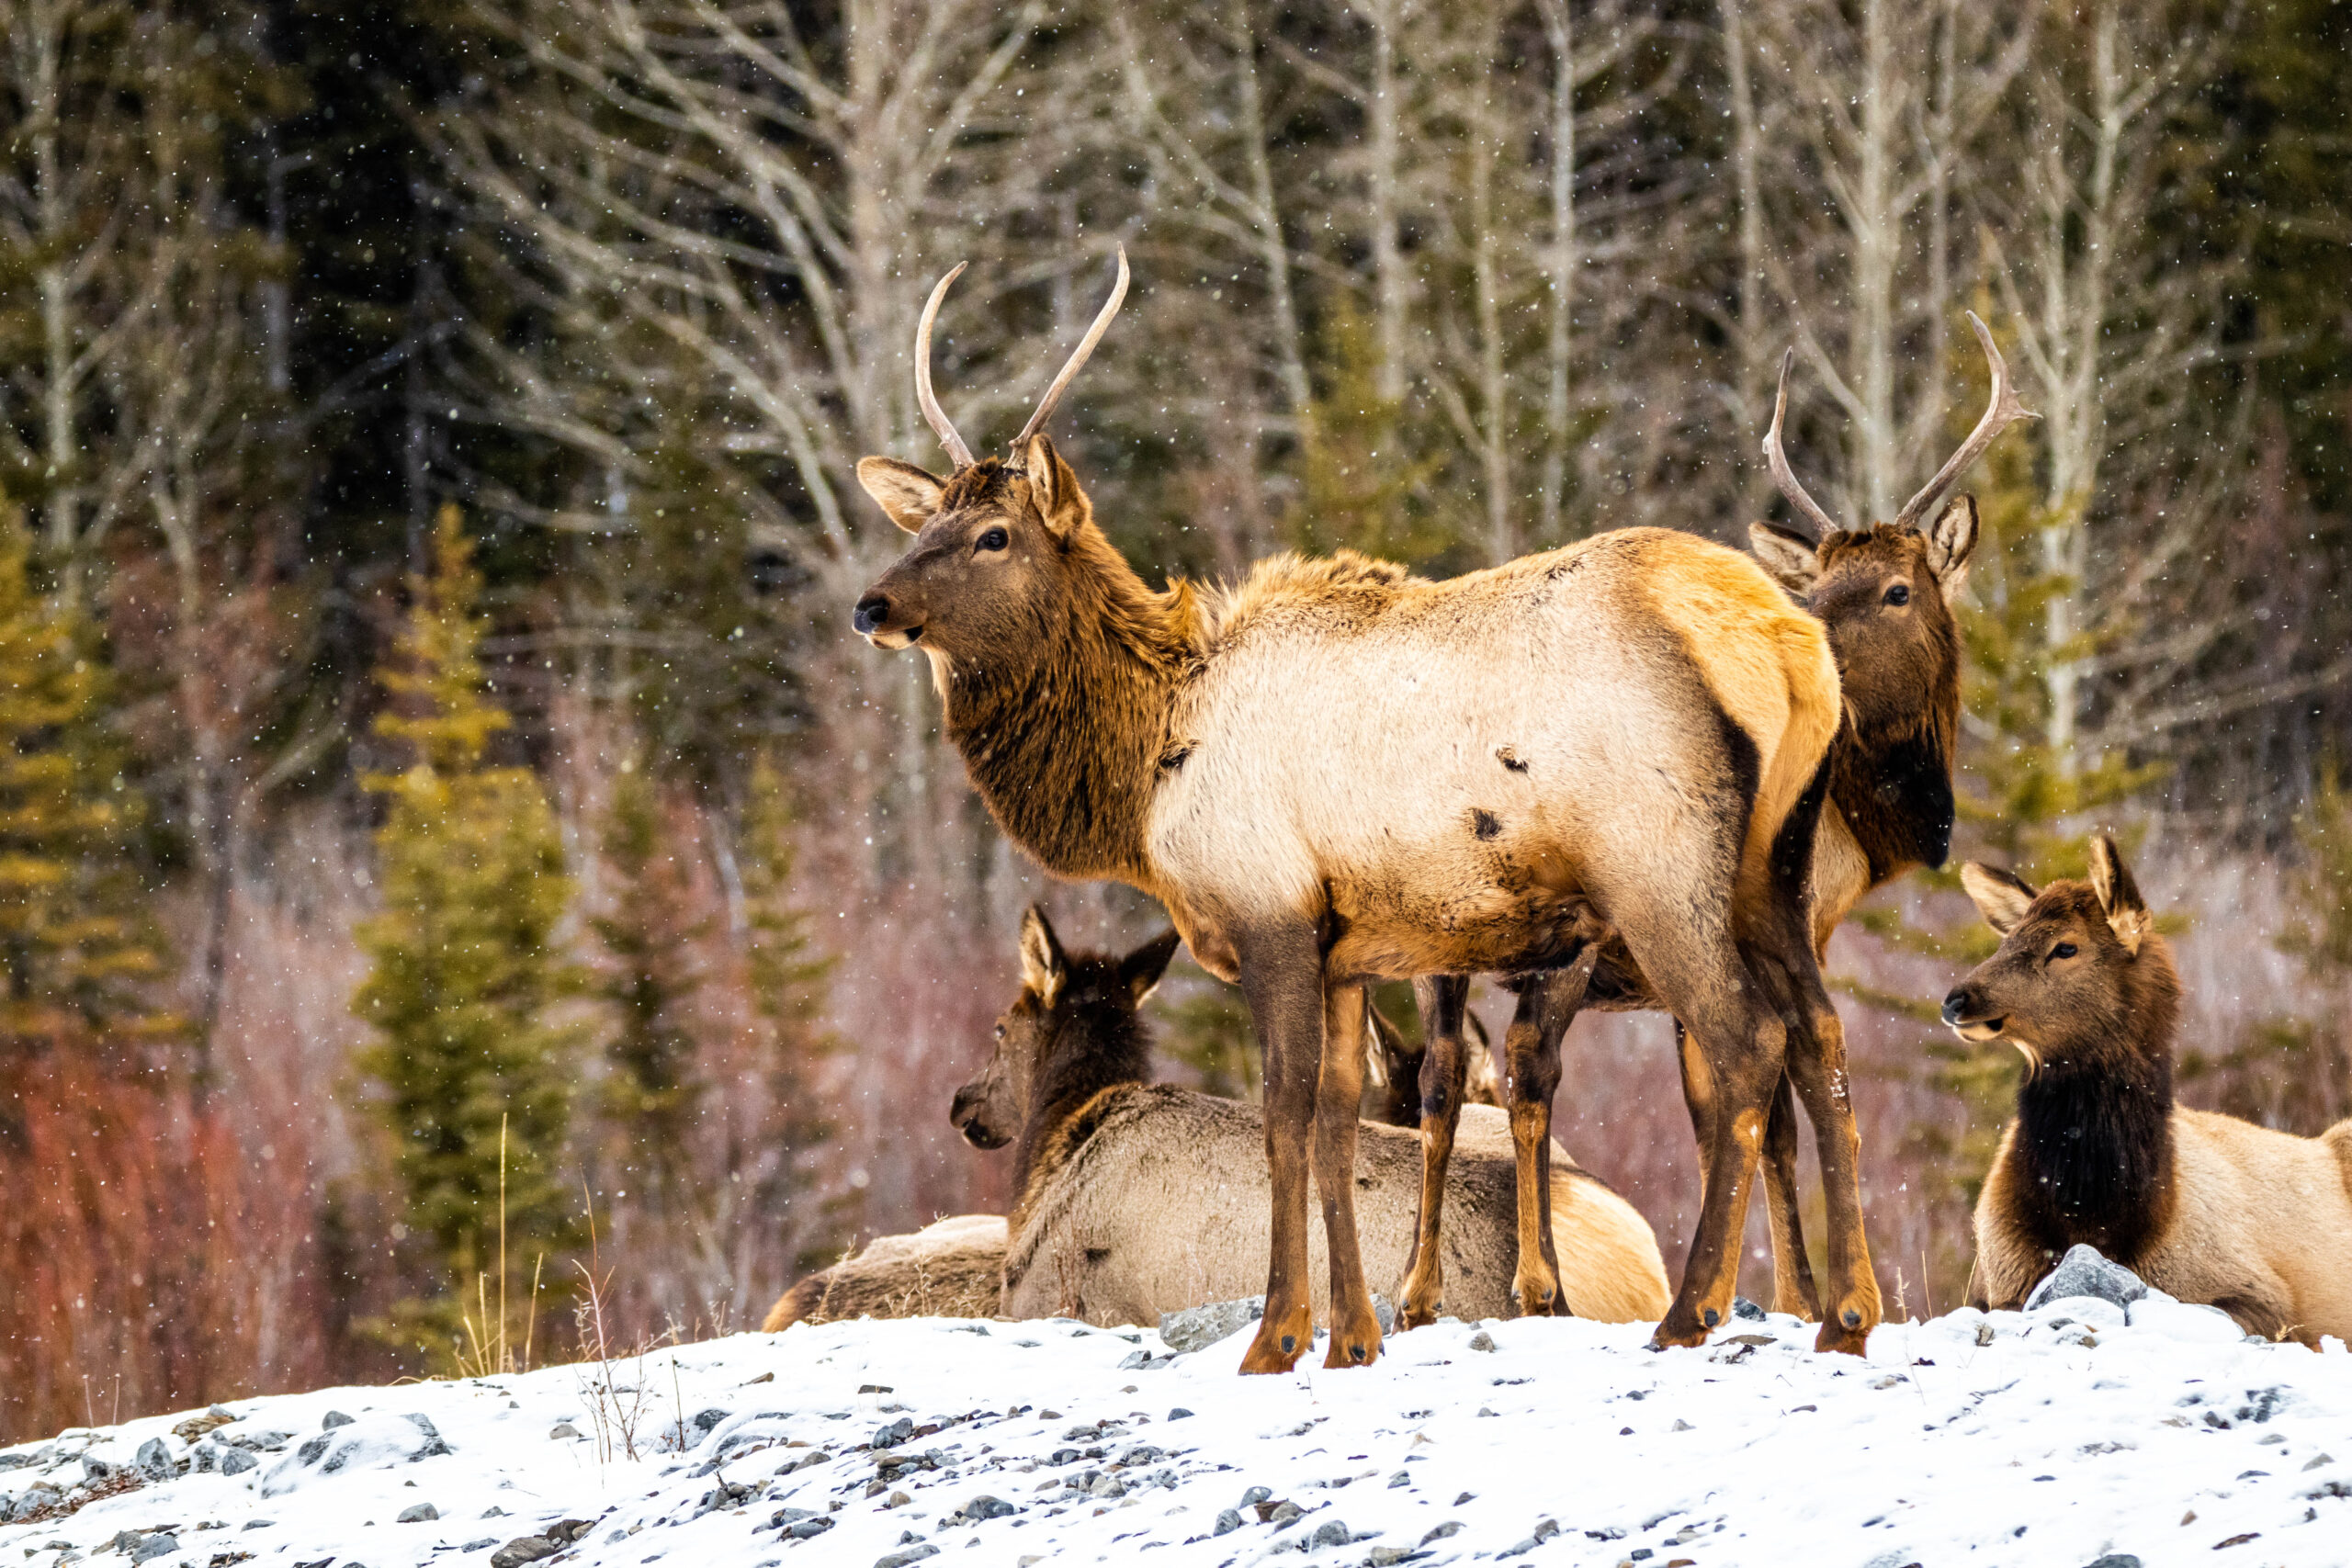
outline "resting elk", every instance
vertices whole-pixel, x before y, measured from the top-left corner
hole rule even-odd
[[[1944,863],[1955,811],[1951,783],[1960,707],[1960,646],[1952,613],[1979,531],[1974,498],[1962,494],[1936,514],[1939,501],[2013,420],[2034,417],[2020,406],[1990,333],[1973,313],[1968,317],[1989,363],[1988,407],[1970,435],[1890,523],[1843,530],[1797,481],[1781,446],[1791,355],[1785,357],[1764,455],[1778,486],[1815,536],[1760,522],[1750,528],[1751,547],[1767,571],[1826,629],[1839,674],[1845,716],[1828,752],[1828,790],[1814,847],[1809,890],[1816,956],[1855,904],[1872,889],[1912,867]],[[1443,1273],[1430,1245],[1439,1232],[1442,1178],[1452,1138],[1468,976],[1426,979],[1419,987],[1428,1048],[1423,1072],[1425,1182],[1415,1249],[1399,1293],[1399,1322],[1408,1326],[1432,1321],[1440,1308]],[[1762,1165],[1775,1267],[1775,1307],[1804,1316],[1820,1315],[1795,1202],[1796,1126],[1786,1077],[1781,1079],[1768,1122]],[[1514,1087],[1514,1114],[1544,1130],[1559,1075],[1559,1040],[1577,1010],[1555,993],[1559,984],[1533,977],[1520,982],[1518,1013],[1505,1040],[1506,1080]],[[1607,1010],[1648,1010],[1660,1004],[1621,946],[1611,943],[1584,1005]],[[1686,1032],[1681,1042],[1684,1087],[1704,1168],[1713,1145],[1714,1110],[1705,1066]],[[1521,1217],[1521,1248],[1543,1248],[1540,1207]],[[1549,1310],[1542,1300],[1521,1300],[1523,1313]]]
[[[1941,1016],[1966,1041],[2007,1040],[2026,1058],[2027,1077],[1976,1208],[1972,1304],[2014,1310],[2071,1246],[2087,1243],[2180,1300],[2220,1306],[2249,1332],[2317,1346],[2322,1335],[2352,1337],[2352,1119],[2310,1139],[2174,1104],[2171,1077],[2181,988],[2170,951],[2111,840],[2093,842],[2088,881],[2058,881],[2039,891],[2007,873],[1971,863],[1962,882],[1980,911],[2003,938],[2000,948],[1946,997]]]
[[[932,394],[929,333],[952,271],[933,292],[916,333],[917,400],[956,465],[945,479],[887,457],[860,463],[861,483],[914,542],[855,605],[855,627],[879,648],[923,652],[971,780],[1006,834],[1057,876],[1121,880],[1159,899],[1203,966],[1242,987],[1263,1047],[1271,1240],[1265,1314],[1241,1370],[1287,1371],[1309,1345],[1307,1193],[1311,1169],[1329,1244],[1330,1367],[1369,1364],[1380,1350],[1352,1212],[1364,985],[1381,977],[1533,971],[1567,964],[1601,929],[1611,930],[1657,999],[1688,1028],[1713,1111],[1705,1193],[1681,1287],[1656,1332],[1659,1344],[1698,1344],[1730,1312],[1738,1232],[1772,1096],[1785,1068],[1814,1122],[1827,1194],[1827,1305],[1819,1347],[1860,1351],[1881,1310],[1863,1233],[1841,1026],[1821,981],[1804,907],[1827,750],[1843,712],[1827,637],[1747,557],[1678,531],[1631,528],[1439,583],[1351,559],[1271,558],[1232,590],[1150,589],[1107,541],[1078,478],[1040,428],[1113,318],[1127,280],[1122,254],[1119,284],[1004,458],[974,457]],[[1549,1260],[1521,1256],[1519,1298],[1559,1299]],[[1513,1119],[1521,1168],[1539,1168],[1545,1146]]]

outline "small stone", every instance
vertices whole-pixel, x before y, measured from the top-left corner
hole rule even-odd
[[[1750,1321],[1764,1321],[1767,1316],[1766,1310],[1758,1303],[1742,1296],[1735,1296],[1732,1310],[1735,1317]]]
[[[1460,1521],[1447,1521],[1430,1529],[1420,1540],[1419,1545],[1426,1546],[1439,1540],[1449,1538],[1460,1532],[1464,1527]]]
[[[1303,1512],[1296,1504],[1288,1500],[1283,1500],[1268,1507],[1261,1507],[1264,1521],[1279,1529],[1295,1521],[1303,1516]]]
[[[1230,1507],[1218,1512],[1212,1533],[1216,1536],[1222,1536],[1240,1528],[1242,1521],[1238,1511]]]
[[[876,1560],[874,1568],[901,1568],[938,1553],[939,1548],[930,1543],[917,1543],[886,1554]]]
[[[541,1535],[526,1535],[511,1540],[493,1553],[490,1561],[492,1568],[520,1568],[521,1564],[536,1562],[553,1555],[560,1549],[557,1543]]]
[[[549,1435],[550,1440],[579,1438],[582,1435],[579,1430],[569,1422],[560,1422],[551,1428]]]
[[[1473,1351],[1485,1352],[1493,1352],[1498,1349],[1498,1346],[1490,1335],[1483,1329],[1474,1335],[1467,1343],[1467,1348]]]
[[[2124,1307],[2147,1296],[2149,1288],[2134,1272],[2109,1259],[2087,1244],[2078,1244],[2068,1251],[2056,1267],[2029,1295],[2024,1309],[2030,1312],[2066,1297],[2093,1297]]]
[[[219,1472],[224,1476],[233,1476],[256,1468],[260,1462],[255,1456],[240,1449],[227,1449],[221,1452],[219,1461]]]
[[[991,1495],[981,1495],[965,1505],[962,1512],[968,1517],[977,1520],[988,1520],[1011,1516],[1017,1511],[1014,1506]]]
[[[1696,1429],[1684,1419],[1677,1418],[1670,1430],[1676,1432],[1690,1431]]]
[[[1410,1485],[1410,1473],[1401,1470],[1392,1475],[1387,1483],[1389,1490]]]
[[[2334,1462],[2332,1456],[2322,1452],[2305,1463],[2301,1468],[2305,1472],[2320,1468]]]
[[[2142,1561],[2136,1554],[2121,1553],[2112,1553],[2102,1557],[2086,1565],[2086,1568],[2143,1568]]]
[[[1170,1421],[1192,1417],[1194,1414],[1192,1410],[1181,1406],[1171,1408],[1164,1419]]]
[[[252,1518],[247,1520],[242,1525],[241,1529],[248,1530],[256,1529],[270,1528],[274,1527],[275,1521],[267,1518]]]
[[[1169,1349],[1181,1353],[1194,1351],[1226,1338],[1263,1316],[1264,1297],[1223,1302],[1161,1314],[1159,1322],[1160,1339]]]
[[[322,1430],[331,1430],[340,1427],[354,1424],[356,1418],[345,1412],[331,1410],[322,1417],[321,1427]]]
[[[1413,1555],[1415,1549],[1397,1545],[1384,1545],[1372,1548],[1365,1560],[1371,1568],[1387,1568]]]
[[[903,1490],[892,1490],[880,1506],[886,1510],[893,1509],[910,1505],[912,1500],[910,1495]]]
[[[176,1467],[168,1446],[160,1437],[147,1440],[139,1447],[134,1459],[134,1467],[151,1479],[159,1480],[171,1479],[176,1472]]]
[[[1250,1506],[1269,1501],[1273,1496],[1270,1489],[1261,1485],[1253,1485],[1246,1490],[1240,1501],[1241,1506]]]
[[[1465,1506],[1475,1498],[1476,1494],[1464,1490],[1454,1498],[1453,1506],[1458,1507]]]
[[[832,1529],[836,1521],[829,1517],[818,1516],[790,1523],[783,1533],[795,1540],[808,1540]]]
[[[729,1412],[719,1408],[707,1408],[695,1414],[691,1419],[691,1425],[698,1434],[706,1436],[727,1418]]]
[[[892,1449],[906,1441],[912,1436],[914,1424],[911,1418],[902,1416],[876,1430],[869,1443],[871,1449],[880,1450]]]
[[[413,1505],[401,1511],[396,1517],[396,1523],[412,1523],[435,1520],[440,1517],[437,1508],[428,1502]]]
[[[497,1544],[495,1537],[481,1539],[465,1543],[460,1550],[469,1552],[489,1549]]]
[[[146,1536],[130,1549],[130,1559],[134,1563],[142,1563],[177,1552],[181,1548],[176,1537],[168,1533],[157,1533]]]
[[[1348,1544],[1352,1538],[1348,1527],[1341,1521],[1334,1519],[1319,1525],[1312,1536],[1312,1546],[1318,1549],[1323,1547]]]

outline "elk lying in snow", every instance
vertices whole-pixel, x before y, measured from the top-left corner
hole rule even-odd
[[[1842,530],[1794,478],[1781,445],[1790,358],[1783,358],[1779,396],[1763,447],[1779,489],[1819,533],[1816,539],[1765,523],[1751,527],[1751,546],[1767,571],[1826,628],[1839,673],[1846,715],[1828,753],[1829,787],[1814,848],[1809,887],[1816,955],[1856,903],[1872,889],[1914,866],[1944,863],[1954,814],[1951,777],[1960,705],[1960,649],[1952,611],[1979,532],[1975,502],[1964,494],[1926,523],[1945,492],[2011,421],[2024,416],[1989,331],[1970,315],[1991,371],[1987,410],[1968,439],[1894,519],[1861,529]],[[1440,1229],[1440,1204],[1468,976],[1447,976],[1422,983],[1423,1035],[1431,1042],[1423,1071],[1425,1190],[1413,1258],[1399,1293],[1399,1322],[1411,1326],[1435,1318],[1443,1281],[1429,1243]],[[1804,1245],[1795,1196],[1796,1125],[1785,1076],[1775,1091],[1761,1163],[1773,1246],[1776,1308],[1813,1318],[1820,1309]],[[1528,1100],[1547,1104],[1559,1078],[1559,1041],[1577,1010],[1555,993],[1564,981],[1521,980],[1518,1010],[1504,1046],[1510,1079],[1528,1084]],[[1584,1006],[1608,1010],[1645,1010],[1660,1005],[1621,946],[1610,945]],[[1681,1040],[1683,1081],[1704,1168],[1713,1145],[1716,1112],[1705,1066],[1686,1033]],[[1542,1245],[1522,1217],[1522,1247]]]
[[[1380,1350],[1353,1214],[1364,985],[1380,977],[1537,971],[1569,964],[1600,929],[1614,930],[1650,992],[1687,1027],[1710,1114],[1705,1192],[1681,1286],[1656,1334],[1660,1344],[1697,1344],[1730,1312],[1742,1218],[1772,1098],[1786,1069],[1815,1125],[1826,1194],[1829,1291],[1820,1348],[1860,1351],[1881,1310],[1863,1232],[1841,1026],[1822,983],[1804,906],[1826,753],[1843,714],[1827,636],[1747,557],[1677,531],[1630,528],[1439,583],[1356,560],[1266,560],[1234,591],[1150,590],[1110,545],[1075,474],[1038,429],[1110,321],[1127,279],[1122,254],[1119,286],[1003,460],[974,457],[931,393],[928,333],[950,276],[933,291],[916,335],[917,400],[956,465],[948,479],[878,456],[860,463],[860,481],[914,543],[856,604],[855,627],[879,647],[923,651],[971,779],[1007,835],[1059,877],[1119,879],[1159,899],[1204,967],[1243,987],[1263,1046],[1271,1219],[1266,1313],[1242,1370],[1286,1371],[1310,1343],[1308,1190],[1311,1166],[1329,1242],[1331,1367],[1368,1364]],[[1523,1169],[1541,1171],[1549,1105],[1523,1107],[1514,1085],[1513,1143]],[[1553,1260],[1521,1251],[1514,1292],[1522,1303],[1562,1300]]]
[[[2089,881],[2058,881],[2039,892],[2007,873],[1972,863],[1962,869],[1967,892],[2003,940],[1999,950],[1947,996],[1942,1018],[1968,1041],[2008,1040],[2025,1057],[2029,1073],[1976,1208],[1973,1305],[2016,1309],[2071,1245],[2086,1242],[2177,1298],[2220,1306],[2250,1332],[2316,1344],[2321,1335],[2352,1337],[2352,1119],[2309,1139],[2173,1104],[2172,1068],[2180,987],[2170,952],[2110,840],[2093,843]]]
[[[798,1280],[777,1301],[761,1326],[773,1333],[797,1322],[923,1315],[994,1317],[999,1311],[1008,1224],[1002,1215],[969,1214],[944,1218],[916,1233],[877,1238],[854,1256]],[[1367,1115],[1392,1127],[1418,1128],[1420,1112],[1418,1082],[1423,1053],[1409,1046],[1376,1010],[1370,1013]],[[1472,1106],[1498,1107],[1501,1094],[1489,1054],[1481,1049],[1474,1054],[1464,1096]],[[1080,1018],[1072,1024],[1063,1048],[1088,1054],[1104,1031],[1104,1021]],[[1664,1308],[1666,1294],[1654,1241],[1647,1247],[1657,1287],[1627,1317],[1653,1315]],[[1024,935],[1024,949],[1059,952],[1042,914],[1033,911],[1043,928],[1043,940]],[[981,1125],[983,1111],[958,1101],[954,1113],[968,1133]],[[1605,1299],[1570,1283],[1570,1298],[1589,1308],[1607,1304]],[[1014,1108],[996,1113],[1019,1125],[1029,1114],[1018,1095],[1009,1095]],[[1075,965],[1091,970],[1106,961],[1082,955]],[[1148,961],[1156,943],[1131,956],[1130,962]],[[1490,1138],[1494,1117],[1476,1123]],[[1255,1285],[1241,1285],[1235,1293],[1250,1294]],[[1159,959],[1172,952],[1173,932]],[[1122,1071],[1136,1065],[1123,1057]]]
[[[957,1093],[953,1119],[969,1140],[985,1148],[1016,1142],[1015,1199],[1004,1258],[1002,1312],[1012,1318],[1075,1314],[1100,1323],[1153,1323],[1160,1312],[1255,1293],[1266,1240],[1265,1122],[1259,1108],[1149,1081],[1150,1037],[1136,1007],[1163,970],[1176,941],[1173,931],[1125,957],[1064,952],[1042,912],[1033,908],[1023,924],[1023,992],[1000,1021],[997,1050],[987,1069]],[[1612,1322],[1652,1318],[1668,1304],[1667,1280],[1654,1235],[1635,1209],[1553,1145],[1549,1207],[1561,1252],[1563,1294],[1576,1314]],[[1444,1239],[1462,1316],[1506,1315],[1510,1310],[1514,1155],[1503,1112],[1483,1105],[1468,1111],[1449,1192],[1458,1218]],[[1372,1267],[1401,1269],[1419,1179],[1417,1138],[1411,1132],[1366,1122],[1354,1182]]]

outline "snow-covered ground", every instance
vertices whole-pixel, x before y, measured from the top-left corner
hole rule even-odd
[[[1326,1565],[1517,1559],[1534,1568],[2013,1564],[2352,1564],[2352,1354],[2251,1344],[2210,1310],[2067,1299],[2030,1314],[1967,1313],[1876,1331],[1868,1361],[1814,1355],[1811,1328],[1786,1318],[1736,1322],[1703,1350],[1648,1351],[1645,1328],[1557,1320],[1450,1324],[1393,1338],[1373,1370],[1240,1379],[1240,1337],[1170,1360],[1155,1333],[1038,1323],[861,1322],[732,1337],[594,1369],[251,1399],[203,1413],[153,1417],[19,1448],[0,1458],[0,1564],[139,1563],[147,1568],[492,1568],[532,1559],[667,1568],[894,1568],[933,1555],[972,1565],[1116,1562],[1237,1567],[1297,1551]]]

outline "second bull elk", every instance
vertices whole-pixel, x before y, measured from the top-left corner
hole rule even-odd
[[[1955,812],[1951,780],[1961,702],[1959,636],[1953,611],[1979,532],[1974,497],[1963,494],[1937,510],[1949,490],[2014,420],[2035,417],[2021,406],[1990,332],[1973,313],[1967,317],[1987,358],[1990,388],[1986,410],[1969,436],[1891,521],[1842,529],[1797,480],[1781,445],[1792,355],[1785,357],[1764,452],[1777,486],[1815,536],[1759,522],[1749,531],[1754,554],[1796,602],[1823,624],[1839,672],[1845,716],[1827,755],[1828,786],[1808,878],[1815,955],[1862,896],[1912,867],[1944,863]],[[1467,976],[1448,976],[1422,986],[1425,1033],[1431,1043],[1424,1067],[1425,1196],[1412,1262],[1399,1292],[1399,1317],[1408,1326],[1434,1319],[1443,1280],[1433,1246],[1452,1122]],[[1773,1246],[1776,1307],[1810,1317],[1820,1310],[1804,1250],[1795,1195],[1796,1127],[1786,1079],[1776,1090],[1761,1164]],[[1562,1034],[1575,1015],[1556,981],[1532,977],[1521,983],[1518,1013],[1504,1043],[1516,1112],[1547,1125]],[[1611,943],[1583,1005],[1603,1010],[1647,1010],[1660,1004],[1622,949]],[[1684,1037],[1683,1081],[1704,1168],[1713,1145],[1714,1110],[1705,1064]],[[1544,1246],[1540,1213],[1522,1217],[1522,1247]]]
[[[1265,1312],[1242,1370],[1285,1372],[1309,1345],[1307,1186],[1311,1167],[1330,1242],[1331,1367],[1370,1363],[1381,1347],[1357,1242],[1352,1192],[1366,983],[1379,977],[1536,971],[1567,964],[1604,924],[1692,1040],[1714,1107],[1704,1198],[1682,1284],[1656,1333],[1660,1344],[1696,1345],[1730,1313],[1740,1226],[1774,1089],[1787,1069],[1815,1126],[1827,1197],[1829,1302],[1819,1346],[1860,1351],[1881,1310],[1863,1232],[1841,1028],[1818,971],[1804,902],[1827,750],[1843,714],[1827,635],[1747,557],[1679,531],[1631,528],[1439,583],[1354,558],[1271,558],[1233,590],[1150,589],[1110,544],[1076,475],[1039,429],[1116,311],[1127,280],[1122,254],[1118,287],[1004,458],[973,457],[931,392],[928,332],[953,272],[930,297],[915,343],[919,403],[956,465],[945,479],[887,457],[863,460],[860,481],[914,543],[855,605],[855,627],[880,648],[924,652],[971,779],[1005,832],[1057,876],[1117,879],[1159,899],[1202,965],[1242,987],[1263,1045],[1272,1246]],[[1532,1167],[1542,1152],[1514,1122],[1519,1159]]]

